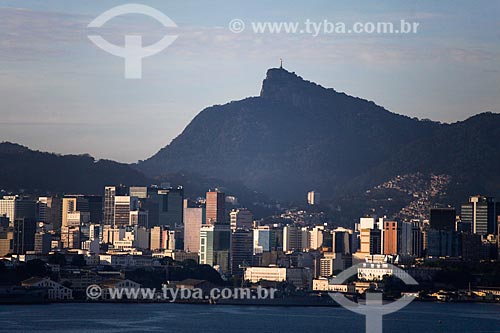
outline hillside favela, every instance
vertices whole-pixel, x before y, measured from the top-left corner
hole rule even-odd
[[[500,52],[493,32],[500,7],[489,1],[479,10],[465,1],[395,3],[383,0],[378,9],[370,1],[298,3],[208,5],[199,1],[176,2],[147,1],[143,4],[86,2],[72,5],[58,0],[42,2],[0,1],[0,48],[0,111],[0,332],[141,332],[145,331],[212,332],[500,332],[500,132],[498,59]],[[391,35],[387,26],[401,29]],[[478,23],[467,31],[469,21]]]

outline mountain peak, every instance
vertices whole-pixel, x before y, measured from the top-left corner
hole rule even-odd
[[[318,95],[328,90],[312,82],[305,80],[294,72],[290,72],[282,67],[277,68],[272,68],[267,71],[266,77],[263,82],[260,97],[263,98],[279,102],[290,102],[296,106],[302,106],[310,100],[311,95]]]

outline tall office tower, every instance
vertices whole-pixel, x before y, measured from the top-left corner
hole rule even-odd
[[[434,230],[442,230],[453,231],[455,230],[456,214],[456,210],[453,208],[430,208],[430,228]]]
[[[116,194],[116,187],[114,186],[106,186],[105,189],[104,197],[103,216],[103,223],[106,225],[113,225],[114,221],[114,198]]]
[[[89,217],[91,222],[96,224],[100,224],[102,223],[103,215],[103,200],[102,196],[94,195],[85,195],[81,198],[88,203],[88,207]],[[80,211],[85,211],[80,206],[78,202],[77,204],[77,209]]]
[[[65,226],[68,227],[80,227],[89,222],[90,220],[90,213],[88,212],[72,211],[74,212],[68,212],[66,215],[66,222]]]
[[[177,226],[182,225],[183,221],[183,217],[184,191],[182,187],[178,187],[177,189],[169,188],[171,189],[159,189],[157,193],[157,197],[159,210],[159,215],[158,220],[159,225],[168,226],[173,229]]]
[[[207,264],[212,266],[219,265],[225,265],[220,260],[224,255],[224,254],[219,259],[218,254],[220,252],[224,252],[228,253],[230,248],[230,236],[231,232],[229,226],[230,225],[218,224],[212,225],[202,225],[200,229],[200,264]]]
[[[427,256],[438,257],[457,257],[461,255],[461,248],[460,244],[461,238],[458,237],[461,235],[453,231],[434,230],[430,229],[427,232],[428,241],[427,248]]]
[[[497,206],[493,198],[481,196],[471,196],[468,203],[461,204],[461,220],[465,223],[470,223],[472,229],[472,233],[483,235],[491,234],[495,234],[497,216],[496,207]]]
[[[381,254],[382,246],[382,239],[381,230],[377,229],[360,229],[360,252],[368,254]]]
[[[119,186],[105,186],[104,194],[103,217],[103,224],[108,225],[113,225],[114,221],[114,202],[115,204],[114,197],[117,196],[123,196],[127,195],[127,188],[121,185]]]
[[[311,236],[310,231],[308,227],[302,227],[301,230],[301,239],[300,243],[302,246],[303,247],[299,250],[301,251],[305,251],[310,249],[311,243]]]
[[[51,249],[52,235],[43,231],[35,233],[35,237],[34,250],[36,254],[47,254],[49,253]]]
[[[138,210],[138,201],[136,197],[126,196],[114,196],[114,221],[113,225],[116,227],[121,227],[130,225],[130,212]]]
[[[253,225],[253,216],[251,212],[245,208],[240,208],[238,209],[233,209],[230,213],[230,220],[231,230],[235,230],[239,228],[248,229],[252,229]]]
[[[64,227],[64,225],[61,229],[61,241],[63,248],[72,249],[80,249],[81,247],[82,235],[81,231],[81,227],[77,226],[69,227],[71,226]]]
[[[148,219],[148,211],[136,210],[134,211],[130,211],[130,225],[135,225],[142,226],[147,228],[149,226]]]
[[[62,200],[62,218],[61,216],[62,224],[62,228],[67,227],[68,227],[68,214],[72,213],[77,211],[77,198],[75,197],[64,197]]]
[[[17,218],[25,218],[32,219],[36,220],[36,201],[27,199],[17,196],[4,196],[0,201],[0,216],[5,215],[9,220],[11,225]]]
[[[421,230],[419,221],[412,221],[408,222],[401,222],[401,244],[399,253],[402,255],[420,257],[422,256],[423,246],[423,235]]]
[[[397,221],[384,221],[383,238],[383,254],[398,254],[400,249],[401,243],[400,239],[401,235],[401,230]]]
[[[310,191],[307,196],[308,204],[311,205],[319,205],[320,203],[320,193],[316,191]]]
[[[232,275],[243,276],[244,271],[244,267],[252,266],[253,250],[253,234],[252,230],[246,229],[239,229],[232,231],[231,235],[230,258],[230,270]]]
[[[259,226],[253,230],[253,254],[260,254],[264,252],[271,252],[271,244],[272,232],[270,226]]]
[[[148,229],[144,227],[135,226],[134,229],[134,245],[136,248],[143,249],[150,249],[150,229]]]
[[[200,244],[200,229],[205,220],[205,207],[188,207],[188,203],[186,198],[184,206],[184,212],[183,216],[184,220],[184,251],[198,253]]]
[[[103,225],[102,228],[102,243],[105,244],[112,244],[116,241],[118,241],[122,240],[125,236],[125,228],[114,228],[113,226],[107,225]]]
[[[354,252],[352,248],[352,231],[346,229],[340,228],[336,228],[332,233],[332,253],[352,254]]]
[[[52,224],[54,230],[60,230],[62,222],[62,215],[61,211],[62,207],[62,199],[57,197],[38,197],[38,221],[43,222],[47,224]]]
[[[92,242],[92,240],[97,239],[100,241],[102,241],[103,231],[100,224],[90,224],[89,227],[89,238]]]
[[[225,215],[225,194],[221,192],[217,191],[210,191],[206,193],[206,223],[204,223],[208,225],[219,224],[225,224],[226,220]]]
[[[287,252],[295,250],[302,250],[303,246],[302,235],[302,229],[292,225],[288,225],[283,228],[283,252]],[[306,246],[308,246],[307,243]]]
[[[18,254],[24,254],[28,251],[34,251],[36,227],[37,223],[34,217],[29,218],[23,217],[21,218],[16,218],[13,222],[13,229],[14,233],[13,238],[13,253]]]
[[[150,243],[149,241],[150,246],[150,250],[154,251],[156,250],[160,250],[162,247],[163,232],[163,228],[160,226],[156,226],[151,228],[150,233]]]
[[[163,248],[167,250],[175,250],[176,248],[176,231],[174,230],[165,230],[164,236],[165,235],[164,239]]]
[[[309,242],[309,248],[313,250],[316,250],[322,247],[324,238],[324,234],[323,236],[325,230],[324,226],[316,226],[311,230],[309,232],[310,237]]]
[[[384,217],[380,218],[374,217],[363,217],[359,219],[358,229],[356,230],[367,229],[377,229],[382,230],[384,225],[384,221],[385,219]]]

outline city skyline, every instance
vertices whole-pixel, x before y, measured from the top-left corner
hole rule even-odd
[[[252,0],[143,0],[135,4],[124,0],[77,1],[57,0],[0,0],[0,330],[16,332],[88,331],[265,332],[322,332],[331,327],[340,332],[488,332],[498,330],[500,297],[500,59],[499,26],[500,1],[435,0],[314,0],[310,2]]]

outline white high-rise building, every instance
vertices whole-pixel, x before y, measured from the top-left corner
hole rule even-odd
[[[309,231],[310,237],[310,249],[315,250],[319,249],[323,244],[323,234],[325,229],[324,226],[316,226],[311,230]]]
[[[312,191],[308,192],[308,196],[307,197],[309,206],[310,205],[316,205],[320,204],[320,193],[316,191]]]
[[[36,202],[34,201],[25,199],[18,196],[4,196],[0,201],[0,216],[5,215],[9,220],[12,224],[16,218],[36,218]]]

